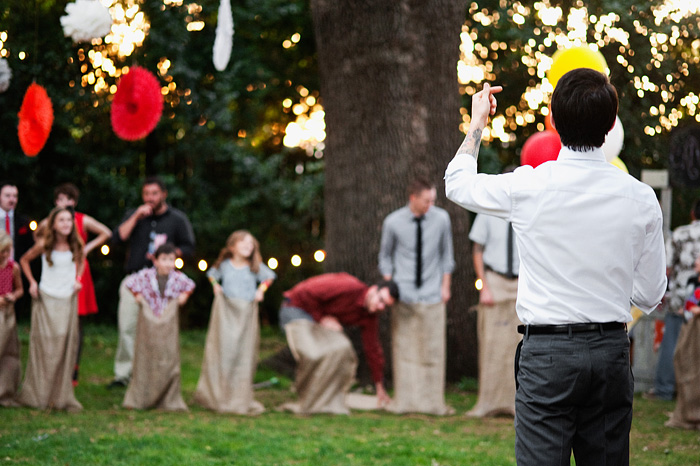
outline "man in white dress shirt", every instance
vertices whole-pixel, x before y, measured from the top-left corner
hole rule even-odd
[[[624,324],[631,321],[630,304],[650,313],[659,303],[666,289],[665,258],[660,207],[652,189],[606,162],[601,146],[615,121],[618,106],[617,93],[604,74],[585,68],[569,71],[559,81],[552,97],[552,121],[558,132],[563,146],[558,159],[536,167],[521,166],[512,173],[497,175],[477,174],[477,157],[483,128],[496,109],[495,95],[502,88],[486,85],[472,100],[472,119],[468,134],[445,172],[447,197],[467,209],[508,219],[513,224],[520,254],[519,283],[516,310],[524,325],[519,329],[524,335],[518,357],[515,429],[515,451],[518,465],[569,465],[572,449],[578,465],[629,465],[629,434],[632,418],[633,379],[630,370],[629,343]]]

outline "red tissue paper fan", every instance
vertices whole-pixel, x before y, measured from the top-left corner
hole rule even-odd
[[[113,129],[117,136],[125,140],[132,141],[146,137],[156,126],[161,116],[163,108],[163,98],[161,94],[161,87],[156,77],[149,71],[141,67],[132,67],[129,72],[120,79],[113,100],[111,110],[111,121]]]
[[[23,99],[19,114],[18,136],[22,150],[28,156],[32,157],[37,155],[43,148],[49,136],[54,119],[53,107],[50,99],[44,87],[33,82],[27,90]]]

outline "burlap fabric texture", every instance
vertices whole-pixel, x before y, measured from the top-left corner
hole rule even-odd
[[[39,290],[39,297],[32,300],[31,328],[30,332],[29,355],[24,382],[17,400],[20,404],[40,409],[55,409],[71,411],[80,411],[82,406],[75,397],[72,382],[72,377],[78,349],[78,314],[76,293],[67,298],[56,298]]]
[[[495,303],[490,306],[478,305],[477,323],[479,375],[479,386],[477,402],[473,408],[465,414],[471,417],[482,417],[500,415],[515,416],[515,398],[514,357],[521,336],[517,332],[517,327],[520,323],[515,310],[517,291],[517,280],[509,280],[491,271],[487,271],[485,278],[489,283]]]
[[[14,304],[10,303],[0,307],[0,406],[12,406],[15,404],[14,399],[18,391],[21,379],[20,352],[20,344],[18,336],[14,307]]]
[[[700,363],[700,317],[697,316],[682,326],[674,355],[674,366],[676,378],[676,384],[677,400],[675,408],[666,424],[668,426],[696,430],[700,430]]]
[[[137,324],[132,377],[125,395],[122,406],[131,409],[159,409],[169,411],[184,411],[188,409],[181,395],[178,304],[174,298],[168,303],[160,316],[156,316],[143,298],[139,297],[140,309]]]
[[[345,402],[345,396],[353,383],[357,367],[357,357],[350,341],[344,333],[328,329],[315,322],[304,320],[295,320],[284,326],[290,349],[297,363],[294,387],[299,399],[295,402],[286,403],[278,409],[291,411],[298,414],[326,413],[337,414],[349,414],[349,409]]]
[[[238,299],[231,299],[221,293],[214,296],[201,371],[194,397],[194,401],[204,407],[221,413],[258,414],[264,411],[263,405],[254,400],[253,381],[257,366],[259,338],[258,303]]]
[[[391,308],[391,325],[394,397],[386,410],[397,413],[423,413],[437,415],[448,415],[454,413],[454,409],[446,405],[444,400],[446,341],[446,311],[444,303],[427,304],[398,302]]]

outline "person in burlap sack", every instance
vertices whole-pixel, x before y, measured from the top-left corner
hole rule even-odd
[[[84,263],[83,243],[76,229],[72,213],[68,208],[56,207],[51,212],[48,219],[49,230],[19,259],[22,269],[29,283],[29,292],[32,298],[29,356],[24,383],[17,399],[20,404],[40,409],[58,409],[78,412],[82,407],[75,397],[72,381],[73,370],[78,351],[78,328],[77,293],[82,286],[81,279]],[[30,262],[40,255],[42,259],[42,270],[39,284],[33,277]]]
[[[23,295],[23,287],[19,265],[11,259],[12,249],[12,238],[4,231],[0,230],[0,406],[15,406],[14,398],[19,388],[21,377],[20,354],[20,344],[17,329],[14,305],[17,299]]]
[[[188,409],[181,395],[181,390],[178,311],[185,304],[195,287],[195,283],[183,273],[174,269],[178,251],[172,243],[165,243],[157,248],[154,254],[153,267],[141,270],[127,279],[125,285],[134,295],[140,307],[136,328],[135,348],[133,374],[125,395],[122,406],[131,409],[160,409],[170,411],[184,411]]]
[[[665,426],[693,430],[700,430],[700,366],[697,362],[700,357],[700,278],[700,275],[696,275],[688,281],[687,292],[688,296],[684,308],[684,321],[680,331],[674,355],[674,367],[676,380],[677,398],[676,406]],[[694,272],[700,274],[700,255],[695,260]]]
[[[255,415],[264,412],[264,406],[254,399],[253,384],[257,363],[260,338],[258,315],[258,303],[263,300],[265,292],[276,277],[275,273],[263,263],[258,242],[247,230],[237,230],[230,235],[215,264],[206,273],[215,290],[201,371],[194,397],[195,402],[207,408],[218,412]]]
[[[391,312],[392,358],[394,397],[387,409],[399,413],[417,412],[438,415],[454,414],[454,409],[446,405],[444,398],[446,351],[446,305],[451,297],[451,276],[455,266],[450,218],[445,210],[434,206],[437,194],[435,184],[417,177],[408,187],[408,204],[388,215],[383,222],[379,256],[379,271],[385,280],[393,279],[399,287],[401,299]]]
[[[521,339],[516,329],[520,322],[515,309],[517,294],[519,259],[512,226],[509,222],[497,217],[480,214],[475,217],[468,236],[473,243],[472,252],[475,272],[477,277],[481,282],[477,320],[477,331],[479,350],[479,388],[477,401],[474,407],[465,414],[470,417],[484,417],[500,415],[515,416],[515,380],[511,373],[513,364],[512,357]]]
[[[378,408],[384,407],[390,401],[383,384],[384,357],[379,338],[378,313],[393,305],[399,297],[399,291],[395,282],[385,281],[369,286],[347,273],[329,273],[307,279],[286,292],[280,311],[280,325],[284,330],[292,353],[297,362],[294,386],[298,395],[298,402],[284,404],[279,408],[301,414],[320,413],[349,414],[349,408],[346,402],[346,396],[353,382],[357,365],[357,357],[350,340],[343,332],[343,327],[354,326],[360,327],[364,354],[375,384]]]

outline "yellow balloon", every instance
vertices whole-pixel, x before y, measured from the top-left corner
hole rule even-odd
[[[611,164],[625,172],[629,174],[629,173],[628,169],[624,163],[619,157],[616,157],[610,161]]]
[[[578,68],[590,68],[607,74],[607,64],[604,57],[599,51],[595,51],[587,46],[580,46],[558,51],[553,56],[553,62],[551,67],[547,74],[549,82],[555,87],[559,79],[567,72]]]

